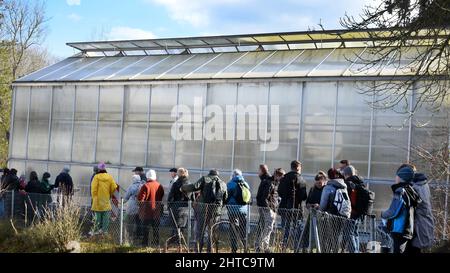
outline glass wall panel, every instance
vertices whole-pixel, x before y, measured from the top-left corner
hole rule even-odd
[[[23,174],[25,174],[25,161],[23,160],[9,160],[8,163],[8,167],[9,169],[13,169],[13,168],[17,170],[17,176],[19,177]]]
[[[378,109],[374,112],[373,133],[372,148],[371,171],[371,178],[391,178],[400,164],[404,163],[407,159],[409,127],[409,119],[408,114],[401,114],[408,110],[405,102],[401,101],[398,105],[391,109]]]
[[[124,127],[122,149],[122,163],[126,165],[136,165],[145,166],[145,160],[147,140],[147,125],[150,94],[150,86],[127,86],[125,89],[125,100]]]
[[[77,86],[76,95],[76,108],[74,129],[73,152],[72,160],[76,162],[94,162],[94,152],[96,136],[96,122],[99,88],[98,86]]]
[[[303,94],[303,119],[302,126],[301,160],[303,163],[303,172],[313,174],[320,170],[325,170],[329,169],[332,163],[332,150],[336,95],[336,82],[307,82]]]
[[[30,173],[34,170],[37,174],[40,181],[45,171],[46,173],[48,168],[47,163],[46,163],[27,161],[26,164],[26,171],[25,169],[26,181],[28,182],[30,177]]]
[[[184,132],[184,139],[176,141],[175,166],[183,166],[189,168],[201,169],[202,146],[203,132],[202,130],[203,126],[203,108],[205,104],[207,86],[204,84],[181,84],[179,90],[179,105],[187,106],[191,113],[178,113],[181,114],[191,114],[189,119],[178,120],[177,127]]]
[[[278,167],[288,168],[291,161],[297,159],[300,110],[302,82],[289,82],[283,83],[271,83],[270,90],[270,106],[279,105],[279,119],[274,119],[273,121],[278,123],[278,140],[279,144],[276,150],[266,152],[266,163],[270,168],[272,170]],[[275,124],[272,124],[272,116],[269,116],[268,132],[273,134],[277,133],[271,131],[276,129]],[[277,138],[273,135],[267,142],[267,144],[276,145]]]
[[[54,87],[51,130],[50,153],[50,160],[65,161],[70,161],[70,153],[72,136],[73,104],[75,97],[75,86],[58,86]]]
[[[353,82],[340,82],[338,89],[338,97],[337,118],[335,142],[335,156],[334,160],[335,166],[341,159],[347,159],[351,161],[351,164],[355,166],[360,175],[367,177],[369,145],[370,139],[370,126],[372,109],[368,104],[367,100],[371,101],[373,97],[359,94],[358,84]]]
[[[48,133],[49,127],[49,123],[51,104],[51,97],[52,87],[33,87],[31,92],[30,119],[29,125],[28,146],[28,158],[31,159],[45,160],[48,159],[48,143],[49,137]]]
[[[267,115],[261,114],[259,112],[259,105],[268,105],[268,97],[269,83],[240,83],[238,86],[237,119],[235,149],[234,164],[234,168],[238,168],[245,172],[255,172],[264,159],[264,153],[261,149],[265,143],[264,141],[267,118]]]
[[[431,178],[441,180],[446,180],[446,165],[441,163],[446,162],[446,157],[448,157],[448,151],[450,128],[450,97],[446,96],[448,98],[444,101],[439,109],[433,109],[429,103],[424,103],[416,112],[412,120],[412,137],[411,160],[417,167],[420,172],[424,172]],[[416,89],[418,94],[426,91],[422,89],[431,87],[428,82],[424,87],[424,83],[418,83]],[[429,155],[433,156],[435,160],[430,160]]]
[[[148,153],[149,165],[155,167],[173,167],[174,163],[174,140],[171,134],[171,129],[177,118],[171,116],[172,108],[177,105],[178,88],[177,85],[156,85],[152,87],[151,102],[150,127],[149,134],[149,149]]]
[[[218,84],[210,84],[208,90],[207,101],[207,105],[217,105],[216,109],[212,108],[208,108],[205,127],[205,134],[204,168],[205,170],[214,169],[225,170],[229,171],[232,167],[233,131],[235,120],[235,115],[234,111],[228,112],[226,110],[227,105],[235,107],[236,102],[237,84],[227,83],[222,83]],[[215,128],[216,121],[219,126],[227,125],[222,131],[220,128]],[[230,138],[229,140],[227,137],[227,133]],[[220,119],[220,114],[222,115]]]
[[[26,145],[27,137],[26,133],[27,127],[28,112],[30,88],[28,87],[15,87],[14,91],[15,93],[14,119],[12,138],[11,156],[14,158],[26,158]]]
[[[104,86],[106,87],[101,87],[100,92],[99,117],[97,143],[97,154],[96,161],[103,162],[108,162],[112,164],[119,164],[120,162],[121,130],[123,100],[124,88],[123,86]]]

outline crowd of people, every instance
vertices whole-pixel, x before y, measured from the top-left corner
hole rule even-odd
[[[285,249],[293,233],[299,229],[298,224],[303,217],[304,207],[347,219],[352,219],[348,234],[345,238],[348,252],[359,253],[359,245],[357,223],[372,212],[375,195],[366,185],[356,169],[348,160],[341,160],[339,165],[326,171],[319,171],[314,178],[314,184],[307,192],[307,184],[302,175],[302,163],[296,160],[291,162],[289,172],[277,167],[271,174],[267,165],[261,164],[257,170],[260,181],[255,199],[259,210],[258,233],[255,248],[257,252],[270,252],[270,239],[275,227],[277,215],[281,216],[281,225],[284,230],[281,246]],[[248,250],[246,231],[249,208],[253,199],[251,195],[252,190],[239,169],[233,171],[230,181],[225,183],[216,169],[210,170],[208,174],[195,181],[190,181],[189,171],[184,167],[170,169],[170,189],[167,200],[167,208],[173,223],[172,237],[170,243],[179,243],[189,220],[189,203],[191,201],[194,214],[198,252],[203,252],[205,232],[207,236],[207,252],[211,251],[211,244],[215,240],[209,232],[220,219],[225,204],[232,232],[230,238],[232,252],[237,252],[240,244],[244,246],[244,251]],[[426,175],[418,172],[413,164],[402,164],[395,174],[395,182],[392,186],[393,196],[389,208],[381,213],[385,230],[392,235],[394,253],[416,253],[431,247],[434,242],[434,224],[431,209],[431,196]],[[142,167],[136,167],[131,176],[131,184],[127,189],[123,200],[127,204],[126,215],[127,231],[134,241],[140,241],[142,245],[149,246],[149,233],[152,228],[152,245],[159,245],[159,229],[161,217],[164,211],[163,199],[165,194],[163,186],[158,182],[156,170],[149,169],[146,173]],[[111,200],[119,187],[112,176],[107,172],[105,162],[96,165],[90,183],[91,209],[94,213],[95,224],[90,236],[108,232],[111,210]],[[47,194],[56,189],[64,195],[70,197],[73,193],[73,185],[69,167],[65,167],[52,185],[50,173],[45,172],[40,181],[36,172],[31,172],[29,182],[25,183],[25,176],[17,177],[17,169],[4,169],[1,184],[2,191],[16,191]]]

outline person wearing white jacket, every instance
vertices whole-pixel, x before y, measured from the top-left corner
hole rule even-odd
[[[128,235],[131,240],[138,240],[137,235],[138,225],[140,224],[139,215],[139,206],[137,196],[139,192],[141,187],[144,183],[139,175],[132,175],[132,184],[129,186],[125,195],[124,202],[127,203],[126,216],[126,228]]]

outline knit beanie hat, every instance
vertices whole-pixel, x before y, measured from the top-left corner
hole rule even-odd
[[[101,172],[102,171],[106,170],[106,164],[102,162],[98,164],[98,168]]]
[[[401,178],[404,182],[411,182],[413,180],[414,176],[414,170],[412,168],[408,167],[404,167],[400,169],[399,169],[397,173],[397,176]]]
[[[151,169],[146,173],[147,180],[150,181],[155,181],[156,179],[156,171]]]
[[[133,175],[132,178],[132,183],[140,182],[141,181],[141,177],[138,175]]]

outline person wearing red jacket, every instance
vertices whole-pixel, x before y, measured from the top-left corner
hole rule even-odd
[[[164,190],[160,183],[156,179],[156,172],[153,170],[149,170],[146,175],[147,181],[141,188],[138,194],[139,208],[139,216],[141,223],[138,234],[142,234],[143,231],[143,245],[146,246],[148,245],[148,238],[150,227],[151,226],[153,230],[153,235],[152,246],[159,246],[159,229],[160,217],[163,211],[163,206],[162,201],[164,194]]]

